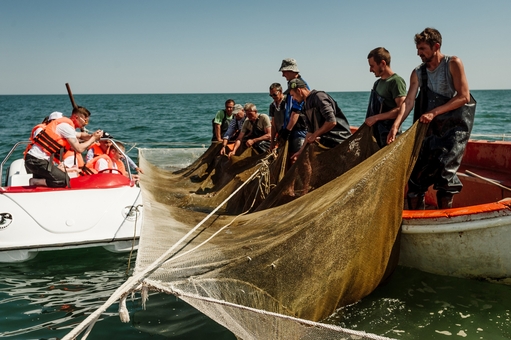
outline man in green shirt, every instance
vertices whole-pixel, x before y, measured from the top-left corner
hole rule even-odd
[[[228,128],[229,124],[233,117],[233,110],[236,102],[232,99],[228,99],[225,103],[225,110],[219,110],[216,114],[212,121],[213,129],[213,134],[212,141],[222,142],[222,138]]]
[[[406,84],[403,78],[393,72],[390,66],[391,57],[389,51],[382,47],[379,47],[372,50],[368,55],[368,61],[370,68],[370,72],[374,73],[379,78],[374,84],[371,94],[365,122],[369,127],[374,125],[373,132],[380,148],[386,146],[387,136],[398,114],[400,105],[404,102],[406,95]]]

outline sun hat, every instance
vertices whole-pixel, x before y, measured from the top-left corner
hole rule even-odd
[[[50,121],[61,118],[63,117],[63,113],[55,111],[56,112],[52,112],[48,117],[48,121]]]
[[[243,110],[243,106],[240,104],[235,104],[233,110],[233,115],[235,115],[241,110]]]
[[[294,72],[299,73],[299,71],[296,60],[292,58],[287,58],[282,61],[281,68],[280,66],[279,72],[286,71],[290,71]]]

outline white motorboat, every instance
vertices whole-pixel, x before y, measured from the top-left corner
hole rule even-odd
[[[130,251],[137,248],[142,216],[142,202],[140,189],[129,173],[129,177],[113,173],[101,173],[71,178],[69,188],[54,188],[29,186],[29,179],[33,176],[26,173],[23,159],[15,159],[7,169],[5,183],[2,178],[4,166],[16,148],[27,143],[21,142],[15,145],[0,165],[0,182],[6,185],[0,187],[0,262],[19,262],[28,260],[36,256],[38,252],[43,251],[101,246],[112,252]]]

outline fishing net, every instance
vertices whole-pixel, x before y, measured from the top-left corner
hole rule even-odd
[[[325,150],[311,144],[294,164],[280,179],[286,156],[282,151],[277,155],[259,155],[248,149],[232,160],[218,156],[221,145],[214,144],[194,163],[181,171],[172,171],[149,163],[141,149],[140,161],[145,173],[141,180],[144,209],[144,218],[134,276],[116,292],[124,296],[134,289],[147,293],[147,288],[174,294],[228,329],[242,339],[383,339],[378,336],[319,323],[341,307],[358,301],[372,292],[389,271],[388,264],[400,227],[405,187],[419,150],[426,126],[417,123],[392,144],[379,150],[370,127],[364,125],[350,138],[334,149]]]

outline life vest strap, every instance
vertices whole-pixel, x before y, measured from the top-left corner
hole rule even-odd
[[[39,144],[44,150],[50,154],[60,154],[61,149],[65,151],[65,148],[56,141],[43,130],[34,138],[34,142],[35,144]]]
[[[80,175],[84,176],[87,175],[91,175],[95,174],[94,170],[93,170],[89,168],[85,165],[81,168],[81,170]]]

